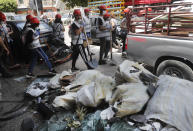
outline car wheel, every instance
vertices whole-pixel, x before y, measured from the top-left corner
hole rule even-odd
[[[156,73],[158,76],[161,75],[169,75],[171,76],[180,78],[189,80],[193,81],[193,71],[189,66],[182,62],[175,60],[166,60],[161,63],[159,65],[157,69]]]

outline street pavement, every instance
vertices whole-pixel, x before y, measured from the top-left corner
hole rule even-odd
[[[27,80],[22,80],[22,79],[25,75],[28,69],[24,66],[22,66],[22,68],[17,70],[11,71],[16,75],[12,78],[6,79],[0,77],[0,116],[2,117],[7,111],[16,109],[20,106],[22,106],[22,103],[12,102],[3,102],[3,100],[15,101],[19,101],[23,99],[24,99],[24,93],[26,89],[26,87],[33,81]],[[33,116],[37,113],[32,110],[30,110],[19,116],[13,119],[6,121],[1,121],[1,117],[0,120],[0,131],[20,131],[20,126],[22,122],[23,119],[27,117],[35,117]],[[109,63],[112,63],[111,60],[108,64],[104,65],[100,65],[95,69],[101,71],[104,75],[114,76],[115,72],[116,72],[117,66],[113,66]],[[38,64],[35,68],[34,73],[36,75],[47,74],[48,70],[45,64],[45,63],[40,63],[42,64]],[[121,58],[121,54],[119,50],[115,49],[113,49],[113,62],[114,64],[115,62],[118,66],[124,59]],[[71,69],[71,65],[72,61],[70,61],[57,66],[55,68],[58,73],[60,73],[64,70],[70,71],[69,70]],[[99,46],[94,45],[90,45],[90,50],[95,54],[93,57],[98,60],[99,56]],[[86,70],[87,68],[83,61],[80,55],[76,64],[77,67],[82,70]],[[67,32],[68,32],[68,27],[66,27],[65,38],[65,43],[70,46],[70,39]],[[28,105],[30,101],[26,100],[24,103],[24,107]],[[39,118],[35,122],[37,123],[42,122]]]

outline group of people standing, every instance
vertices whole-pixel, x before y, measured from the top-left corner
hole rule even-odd
[[[75,9],[73,13],[75,19],[71,26],[71,36],[72,40],[73,52],[72,69],[74,70],[78,70],[76,66],[75,66],[79,53],[87,66],[88,69],[92,69],[92,67],[89,63],[87,56],[87,54],[85,50],[85,46],[84,45],[85,41],[89,43],[91,43],[87,41],[91,40],[91,20],[89,14],[90,10],[88,9],[84,9],[85,16],[83,17],[82,17],[80,9]],[[96,27],[97,25],[96,32],[96,37],[99,38],[100,42],[100,48],[99,59],[98,64],[101,65],[106,64],[107,57],[110,50],[111,46],[112,33],[113,27],[110,21],[110,15],[107,11],[107,9],[105,5],[101,5],[100,7],[99,5],[100,14],[97,19],[96,22]],[[88,54],[90,54],[90,52],[88,49],[88,45],[87,48]]]
[[[75,9],[73,13],[74,19],[70,27],[71,44],[73,52],[72,57],[72,71],[79,70],[76,66],[76,62],[78,58],[79,54],[80,54],[82,58],[88,69],[92,69],[94,68],[88,59],[88,55],[95,55],[89,50],[88,45],[92,43],[91,32],[91,28],[90,9],[84,9],[84,15],[82,15],[80,9]],[[39,38],[40,36],[40,30],[39,26],[40,22],[37,18],[27,14],[26,18],[26,22],[22,32],[22,42],[26,48],[26,53],[30,54],[26,61],[28,64],[30,60],[28,71],[26,77],[30,78],[34,77],[33,70],[36,64],[38,56],[39,56],[44,60],[48,67],[50,74],[57,74],[49,60],[47,55],[41,47]],[[101,65],[105,64],[108,57],[109,52],[112,47],[112,31],[115,29],[110,19],[111,15],[109,14],[105,5],[99,6],[100,13],[96,20],[96,36],[100,41],[100,50],[98,64]],[[0,11],[0,50],[4,50],[8,56],[10,52],[9,49],[6,45],[6,43],[9,43],[9,34],[6,23],[6,18],[4,14]],[[64,33],[65,29],[62,23],[60,14],[57,14],[54,21],[52,25],[53,29],[53,35],[60,40],[64,41]],[[0,73],[5,77],[9,77],[12,76],[7,70],[3,63],[2,59],[0,58]],[[129,11],[125,10],[123,11],[126,13]],[[0,51],[0,57],[1,55],[3,51]],[[124,45],[123,50],[124,52],[125,47]]]
[[[27,15],[26,18],[26,22],[23,28],[22,33],[22,43],[25,48],[26,52],[25,56],[30,56],[26,58],[27,64],[30,60],[30,63],[28,67],[28,71],[26,76],[27,78],[31,78],[34,77],[33,72],[35,66],[39,55],[43,59],[47,65],[49,69],[49,74],[56,74],[56,72],[53,67],[48,58],[48,57],[44,51],[41,47],[40,41],[39,39],[40,35],[40,31],[39,26],[40,22],[37,18],[30,15]],[[6,23],[6,15],[5,17],[4,13],[0,12],[0,54],[0,73],[1,73],[3,77],[11,77],[12,75],[7,69],[3,61],[2,57],[1,57],[4,51],[6,51],[6,55],[10,55],[10,50],[8,44],[10,43],[9,38],[10,38],[7,24]]]

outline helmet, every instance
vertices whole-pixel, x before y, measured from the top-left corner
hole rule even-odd
[[[87,9],[84,9],[85,14],[86,12],[90,12],[90,9],[86,8]]]
[[[110,16],[110,14],[108,13],[106,13],[102,16],[105,18],[109,18]]]
[[[61,15],[60,14],[56,14],[55,17],[57,19],[61,19]]]
[[[151,12],[152,10],[152,8],[148,8],[148,11]]]
[[[34,17],[31,15],[27,15],[26,18],[27,21],[29,21]]]
[[[30,20],[30,24],[39,24],[41,22],[38,20],[39,19],[35,17]]]
[[[6,15],[5,17],[4,13],[0,12],[0,20],[6,21]]]
[[[78,16],[76,15],[80,16],[81,14],[81,13],[80,9],[75,9],[73,13],[73,15]]]
[[[100,8],[98,9],[106,10],[106,5],[102,5],[98,7]]]
[[[151,12],[152,10],[152,8],[147,8],[147,12],[146,10],[141,10],[138,12],[138,16],[140,16],[144,15],[148,12]]]
[[[125,8],[124,11],[124,13],[130,13],[131,10],[129,8]]]

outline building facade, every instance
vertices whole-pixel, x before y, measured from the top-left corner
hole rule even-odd
[[[45,12],[58,12],[63,11],[67,9],[65,3],[60,0],[42,0],[43,10],[39,12],[41,12],[41,14]],[[28,14],[34,12],[36,15],[36,11],[33,11],[33,9],[31,9],[31,3],[35,0],[17,0],[18,7],[17,9],[17,13],[20,14]]]

